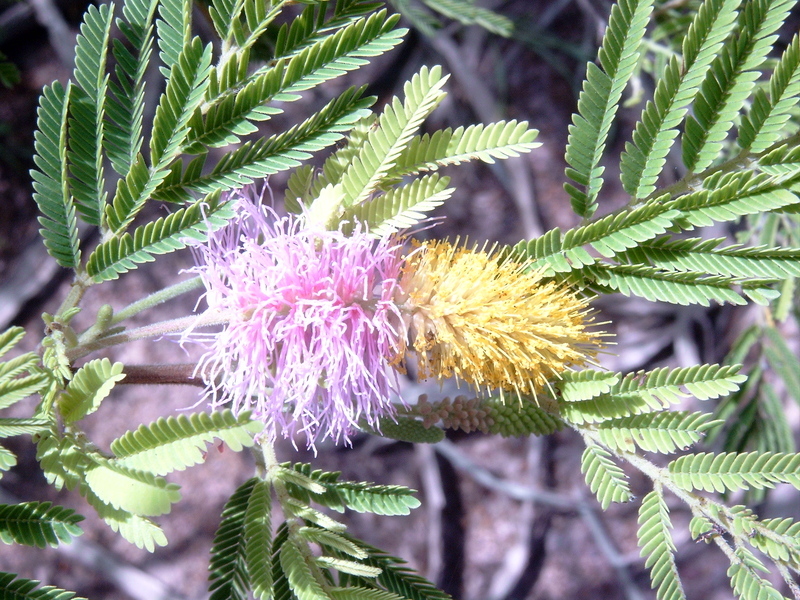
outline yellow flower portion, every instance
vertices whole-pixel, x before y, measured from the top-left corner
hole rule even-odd
[[[432,242],[421,245],[406,258],[396,299],[408,330],[408,343],[418,355],[419,377],[444,379],[455,375],[480,390],[510,390],[534,396],[561,373],[572,366],[582,366],[593,357],[600,346],[600,334],[586,330],[590,323],[588,302],[560,284],[543,281],[542,272],[524,270],[527,266],[484,251],[475,251],[457,247],[447,242]]]

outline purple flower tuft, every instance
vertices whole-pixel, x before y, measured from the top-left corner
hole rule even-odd
[[[286,437],[303,432],[309,447],[318,439],[328,437],[346,442],[361,421],[377,429],[379,418],[395,414],[390,395],[396,388],[396,371],[389,365],[401,350],[399,310],[392,300],[400,271],[400,246],[389,239],[377,240],[357,228],[352,235],[310,227],[302,216],[279,217],[270,209],[255,205],[244,193],[237,202],[237,217],[226,227],[210,235],[208,242],[196,249],[200,259],[195,271],[203,277],[209,309],[224,316],[227,322],[221,332],[201,336],[210,346],[198,364],[214,408],[230,403],[235,413],[247,410],[266,424],[266,434],[273,440],[279,431]]]

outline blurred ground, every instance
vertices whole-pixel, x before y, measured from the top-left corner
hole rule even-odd
[[[279,457],[343,472],[343,478],[409,486],[419,490],[424,505],[405,518],[347,514],[352,534],[405,559],[459,600],[631,599],[655,597],[635,544],[637,504],[614,506],[604,514],[584,485],[579,466],[583,444],[573,432],[561,432],[546,439],[504,439],[474,435],[453,435],[442,450],[359,437],[352,448],[322,447],[316,457],[283,444]],[[508,0],[494,5],[518,23],[519,39],[503,40],[478,29],[448,26],[434,41],[413,33],[404,47],[344,81],[335,81],[323,91],[328,96],[352,82],[379,81],[374,91],[384,100],[402,91],[402,83],[423,64],[442,64],[453,76],[447,86],[448,97],[429,122],[430,129],[504,118],[526,119],[539,130],[542,147],[521,158],[491,167],[481,164],[448,169],[458,192],[439,214],[443,223],[425,234],[512,243],[558,226],[564,228],[577,224],[563,188],[563,152],[585,60],[592,58],[609,6],[597,1]],[[183,487],[184,500],[160,521],[171,544],[151,555],[127,544],[98,521],[77,494],[55,493],[44,484],[27,437],[8,441],[21,463],[0,481],[5,501],[50,499],[87,515],[80,546],[70,552],[0,547],[0,568],[75,591],[91,599],[204,599],[208,553],[221,508],[231,492],[254,472],[251,456],[212,449],[205,464],[171,479]],[[31,3],[0,2],[0,47],[22,70],[22,84],[0,94],[0,328],[15,323],[27,327],[30,345],[41,335],[40,311],[53,311],[69,284],[41,251],[28,177],[37,94],[42,85],[69,74],[34,15]],[[719,361],[736,332],[754,317],[748,310],[682,308],[616,298],[597,303],[618,337],[615,354],[602,357],[605,365],[618,371]],[[121,387],[92,418],[86,432],[101,448],[129,428],[196,403],[195,389]],[[117,308],[175,281],[177,272],[192,265],[189,253],[177,253],[90,292],[81,320],[92,322],[92,311],[106,302]],[[715,549],[691,541],[683,528],[674,532],[689,598],[730,599],[724,561]],[[179,362],[187,360],[173,340],[129,345],[111,356],[130,363]],[[759,514],[797,514],[797,495],[780,489]],[[162,306],[141,317],[141,323],[185,315],[193,309],[194,298]],[[601,203],[605,213],[625,203],[611,161]],[[322,97],[309,96],[308,103],[294,103],[276,126],[299,121],[309,106],[320,106]],[[623,113],[612,140],[617,153],[639,108]],[[63,1],[60,7],[73,35],[83,6]],[[633,474],[633,488],[639,499],[649,490],[647,482]],[[677,523],[689,521],[677,502],[673,512]],[[269,184],[279,194],[286,177],[275,176]],[[521,484],[529,493],[525,500],[510,483]],[[408,394],[425,391],[409,382]]]

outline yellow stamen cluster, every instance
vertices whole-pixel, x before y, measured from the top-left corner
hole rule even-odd
[[[543,280],[542,271],[527,271],[526,265],[511,261],[489,252],[470,250],[444,242],[430,242],[420,246],[407,257],[400,282],[397,300],[408,329],[408,343],[417,354],[419,377],[443,379],[454,376],[481,390],[512,390],[519,394],[535,394],[569,367],[583,365],[593,357],[600,345],[600,334],[586,330],[590,323],[588,302],[562,285]]]

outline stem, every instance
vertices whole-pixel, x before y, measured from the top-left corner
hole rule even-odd
[[[111,322],[111,327],[143,311],[193,290],[202,287],[202,281],[201,277],[197,276],[170,286],[139,300],[129,305],[113,315]]]
[[[289,535],[298,551],[302,554],[305,562],[310,569],[315,580],[327,592],[331,587],[322,570],[315,560],[306,540],[300,536],[299,531],[305,524],[301,518],[294,516],[290,504],[291,497],[280,474],[280,466],[277,460],[273,444],[267,441],[262,441],[261,445],[265,474],[265,480],[271,483],[286,519]]]
[[[80,275],[76,275],[75,279],[71,285],[68,293],[56,312],[54,316],[58,317],[68,310],[78,305],[82,298],[86,290],[91,284],[91,282]]]
[[[228,315],[215,311],[208,311],[200,315],[184,317],[152,324],[87,342],[67,350],[66,355],[70,363],[98,350],[136,340],[163,336],[167,334],[183,332],[193,328],[213,326],[227,323],[230,319]]]

